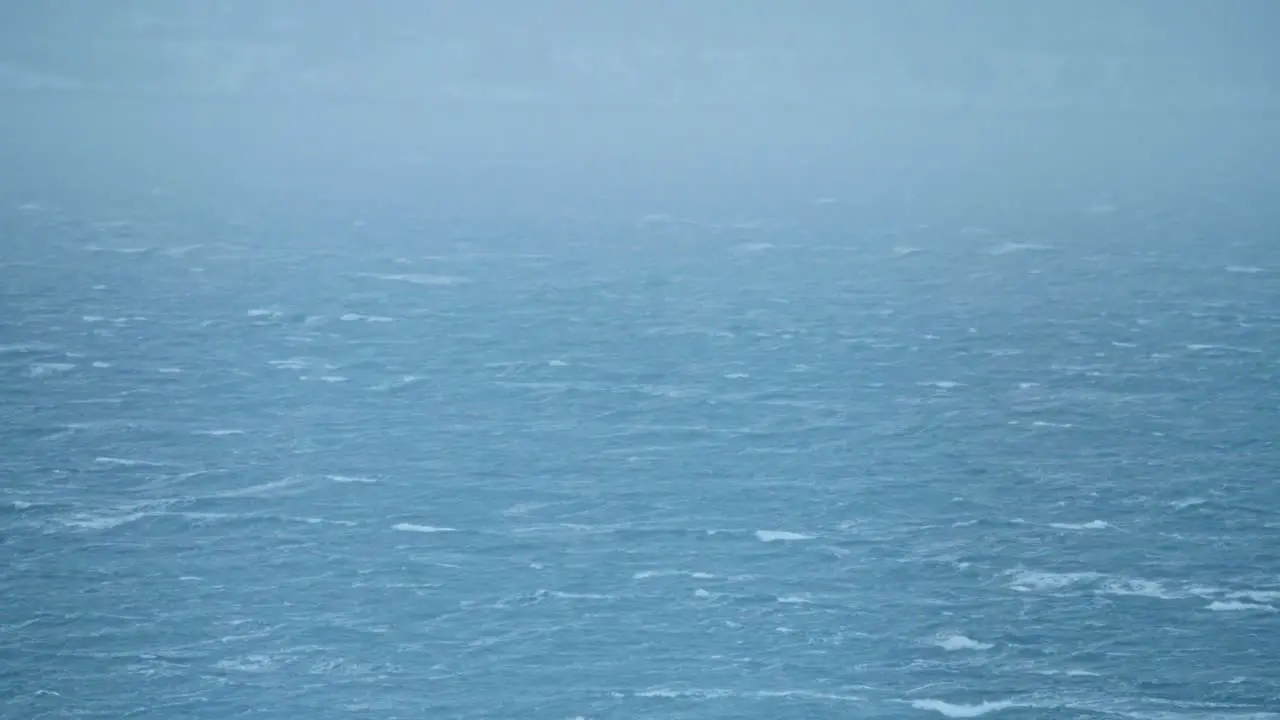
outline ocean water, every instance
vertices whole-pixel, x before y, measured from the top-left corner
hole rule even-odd
[[[1043,221],[836,222],[840,198],[815,200],[785,219],[638,214],[624,221],[556,219],[484,228],[371,214],[330,222],[299,213],[272,223],[155,207],[91,213],[32,200],[0,211],[0,716],[7,718],[1009,718],[1280,718],[1280,456],[1275,445],[1280,409],[1280,253],[1274,217],[1094,203]]]

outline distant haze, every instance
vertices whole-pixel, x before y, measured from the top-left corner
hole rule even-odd
[[[549,194],[633,194],[638,187],[669,196],[780,190],[821,195],[945,188],[945,195],[1037,183],[1042,190],[1087,185],[1138,186],[1180,170],[1183,184],[1216,166],[1270,173],[1276,144],[1268,139],[1280,98],[1280,4],[1266,0],[1036,1],[751,2],[746,0],[603,2],[556,0],[489,2],[63,0],[5,3],[0,11],[0,93],[8,109],[0,121],[0,160],[30,183],[93,185],[221,188],[262,197],[267,188],[314,186],[340,172],[367,179],[355,186],[470,202],[483,206],[505,192],[507,208]]]
[[[1014,0],[935,2],[926,0],[765,2],[719,0],[628,3],[555,0],[493,2],[281,0],[249,1],[65,0],[43,3],[5,2],[0,29],[0,81],[9,86],[213,93],[321,93],[524,102],[726,103],[857,102],[873,104],[1103,102],[1174,100],[1197,103],[1275,99],[1280,8],[1267,0],[1018,2]]]

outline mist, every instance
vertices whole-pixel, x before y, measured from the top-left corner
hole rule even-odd
[[[376,198],[473,214],[577,208],[640,214],[686,203],[727,210],[763,202],[782,208],[820,196],[884,209],[908,196],[936,204],[1091,202],[1155,187],[1194,194],[1223,176],[1273,173],[1279,61],[1274,41],[1280,10],[1267,1],[1183,2],[733,2],[604,4],[580,2],[193,2],[64,0],[56,3],[5,3],[0,32],[4,180],[86,195],[158,191],[224,197],[230,202],[287,197],[370,203]]]

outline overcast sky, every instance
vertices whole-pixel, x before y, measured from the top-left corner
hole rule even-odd
[[[877,97],[899,103],[909,83],[936,93],[1070,94],[1175,92],[1208,94],[1213,87],[1237,86],[1259,92],[1278,85],[1280,4],[1270,0],[975,0],[966,3],[937,0],[728,0],[613,2],[578,0],[382,0],[374,3],[351,0],[54,0],[40,3],[6,0],[0,4],[0,79],[24,75],[95,87],[275,92],[344,90],[375,95],[452,95],[513,101],[551,100],[779,102],[787,99]]]

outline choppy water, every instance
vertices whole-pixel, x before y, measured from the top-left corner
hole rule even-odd
[[[1280,493],[1276,490],[1280,252],[1273,233],[1196,229],[1096,206],[1057,230],[1034,236],[993,227],[844,228],[682,223],[659,217],[588,233],[539,227],[455,242],[424,226],[297,236],[243,226],[76,216],[32,205],[3,213],[0,319],[3,442],[0,469],[0,716],[16,718],[126,717],[671,718],[1033,717],[1250,718],[1280,717]]]

